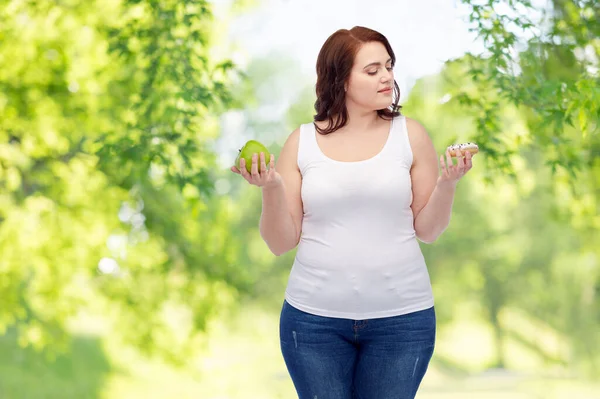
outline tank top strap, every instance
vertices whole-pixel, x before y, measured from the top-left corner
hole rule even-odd
[[[409,169],[412,166],[413,156],[408,135],[408,131],[406,122],[406,118],[403,114],[394,118],[392,124],[390,141],[387,150],[387,156],[396,159],[401,159]]]
[[[298,160],[298,167],[303,174],[310,161],[318,158],[319,150],[315,135],[316,131],[313,123],[300,124],[298,152],[297,158]]]

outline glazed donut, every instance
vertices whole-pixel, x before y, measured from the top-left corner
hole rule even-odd
[[[460,155],[465,155],[466,151],[470,152],[472,154],[478,153],[479,151],[478,145],[474,143],[468,142],[469,143],[456,144],[448,146],[447,149],[452,157],[456,157]]]

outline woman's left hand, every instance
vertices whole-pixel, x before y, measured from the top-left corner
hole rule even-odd
[[[457,156],[457,163],[453,164],[452,158],[448,150],[446,150],[446,163],[444,160],[444,156],[440,155],[441,174],[438,179],[438,183],[449,184],[455,185],[472,167],[472,159],[473,155],[467,151],[465,156]]]

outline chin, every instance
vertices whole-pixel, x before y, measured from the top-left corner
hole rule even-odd
[[[368,109],[373,111],[377,111],[382,110],[388,108],[393,104],[393,99],[388,99],[390,100],[380,101],[372,101],[374,102],[360,104],[361,108]]]
[[[381,110],[389,108],[393,103],[393,101],[389,101],[387,102],[378,104],[374,109],[375,110]]]

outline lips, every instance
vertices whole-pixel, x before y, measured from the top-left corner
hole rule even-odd
[[[392,88],[390,87],[383,89],[377,92],[382,93],[387,93],[392,91]]]

